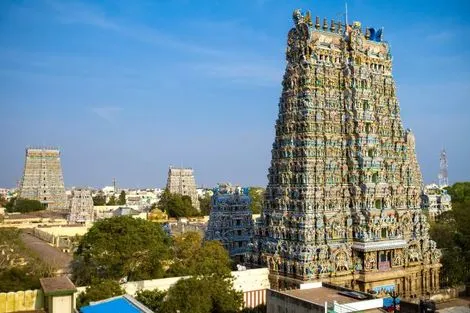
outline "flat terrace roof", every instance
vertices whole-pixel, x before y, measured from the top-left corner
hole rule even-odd
[[[285,294],[291,296],[314,303],[323,306],[326,300],[329,304],[335,301],[340,304],[351,303],[353,302],[364,301],[357,299],[340,294],[341,290],[334,289],[325,287],[316,287],[318,288],[301,289],[281,291]]]

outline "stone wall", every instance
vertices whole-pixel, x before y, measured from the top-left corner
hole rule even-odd
[[[4,293],[0,293],[0,313],[6,313],[20,311],[30,310],[34,310],[43,308],[43,294],[41,290],[27,290],[23,291]]]

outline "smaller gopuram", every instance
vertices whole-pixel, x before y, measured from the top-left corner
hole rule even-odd
[[[93,201],[92,196],[90,190],[84,189],[74,189],[69,203],[70,210],[69,221],[70,223],[79,224],[83,224],[92,223],[94,220]]]
[[[213,189],[214,194],[212,197],[212,208],[205,236],[205,240],[217,240],[221,242],[230,254],[230,257],[238,262],[245,262],[247,256],[251,251],[254,231],[253,226],[252,213],[250,207],[251,200],[248,193],[249,189],[227,184],[218,184],[218,187]]]
[[[192,206],[198,210],[200,209],[198,197],[196,189],[196,184],[194,176],[193,168],[178,168],[170,166],[168,174],[167,186],[166,186],[169,192],[188,196],[191,198]]]
[[[36,148],[27,148],[26,153],[24,171],[20,186],[18,198],[37,200],[41,202],[47,210],[65,210],[67,206],[67,199],[64,186],[60,157],[60,152],[58,149]]]

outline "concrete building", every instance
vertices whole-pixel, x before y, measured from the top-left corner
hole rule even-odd
[[[90,190],[84,189],[75,189],[71,191],[71,197],[69,203],[70,212],[69,217],[69,223],[83,224],[92,223],[94,220],[93,201]]]
[[[200,209],[199,204],[198,195],[196,189],[196,184],[192,168],[178,168],[170,166],[168,174],[167,185],[167,189],[172,193],[180,194],[182,195],[189,196],[191,199],[193,207],[194,207],[198,210]]]
[[[240,262],[244,262],[249,253],[251,253],[253,238],[253,224],[252,213],[250,207],[250,198],[248,192],[248,188],[242,188],[238,186],[232,186],[229,184],[220,184],[213,190],[214,194],[212,197],[212,206],[207,229],[205,235],[205,240],[217,240],[221,242],[230,254],[230,257]]]
[[[48,210],[57,210],[62,211],[67,209],[67,200],[64,185],[60,160],[60,151],[56,149],[36,148],[28,148],[26,151],[24,171],[18,196],[20,198],[35,200],[40,201]]]
[[[452,209],[451,196],[448,194],[446,189],[435,184],[431,184],[424,187],[423,192],[421,196],[421,205],[422,209],[427,210],[430,221],[435,221],[438,216],[443,213]]]
[[[275,289],[294,288],[307,281],[321,281],[330,282],[362,291],[369,291],[379,288],[396,291],[407,297],[435,292],[439,288],[440,262],[441,253],[429,236],[429,223],[420,206],[422,178],[415,150],[415,138],[411,131],[403,126],[392,69],[392,57],[389,44],[383,40],[383,29],[363,28],[359,21],[346,25],[317,18],[313,20],[311,14],[295,10],[293,16],[293,27],[287,35],[286,66],[273,145],[264,205],[256,238],[254,261],[270,266],[272,285]]]

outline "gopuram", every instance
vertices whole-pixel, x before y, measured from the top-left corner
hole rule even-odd
[[[67,197],[65,191],[60,160],[60,151],[56,149],[36,148],[28,148],[26,151],[24,171],[20,186],[18,198],[37,200],[41,202],[46,209],[62,211],[67,209]]]
[[[218,187],[213,189],[214,194],[211,203],[212,207],[205,236],[205,240],[217,240],[221,242],[233,260],[243,263],[251,251],[253,238],[253,225],[252,212],[250,208],[251,201],[248,188],[242,188],[238,186],[233,186],[229,184],[218,184]]]
[[[325,281],[367,292],[388,293],[395,291],[405,297],[417,296],[439,289],[440,251],[428,235],[429,225],[420,208],[420,198],[422,179],[415,151],[415,140],[411,131],[403,129],[392,71],[392,58],[389,44],[383,41],[381,29],[368,28],[363,32],[359,21],[349,25],[325,20],[321,24],[318,16],[313,22],[309,11],[304,15],[298,9],[293,13],[294,26],[288,33],[286,56],[287,64],[282,84],[283,88],[280,100],[264,207],[261,217],[257,223],[253,262],[269,266],[272,287],[280,289],[294,287],[309,281]]]
[[[179,194],[184,196],[188,196],[191,198],[192,206],[198,210],[200,210],[200,206],[196,189],[196,185],[193,170],[192,168],[178,168],[170,166],[168,173],[167,183],[166,188],[170,191],[168,192]]]

